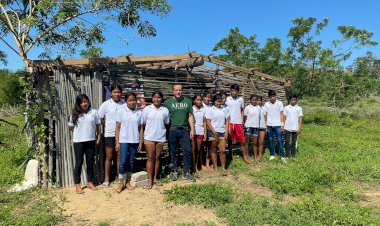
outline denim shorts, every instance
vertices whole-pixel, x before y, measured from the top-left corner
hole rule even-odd
[[[115,147],[115,137],[105,137],[105,147],[114,149]]]
[[[249,135],[258,136],[259,134],[259,128],[248,127],[246,128],[245,129],[245,134]]]
[[[209,130],[206,132],[208,132],[208,136],[210,141],[216,140],[213,133]],[[219,140],[225,139],[224,138],[225,133],[221,133],[217,132],[219,136]]]

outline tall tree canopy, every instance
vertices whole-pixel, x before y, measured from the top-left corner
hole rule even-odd
[[[104,30],[109,23],[115,22],[124,28],[130,27],[137,30],[138,34],[144,37],[155,36],[157,32],[153,25],[148,21],[143,19],[141,15],[147,13],[159,16],[165,16],[171,11],[171,7],[167,0],[59,0],[55,1],[49,0],[0,0],[0,40],[13,51],[20,56],[24,63],[27,64],[28,54],[37,46],[44,50],[40,56],[47,59],[51,53],[51,47],[59,48],[63,53],[72,54],[76,52],[79,45],[83,44],[88,48],[80,53],[85,56],[98,55],[102,52],[96,45],[105,41]],[[13,38],[14,44],[3,37],[10,34]]]
[[[338,102],[346,101],[349,102],[351,97],[357,98],[360,92],[366,96],[375,91],[375,83],[380,84],[378,77],[379,62],[376,57],[370,54],[365,57],[357,58],[352,67],[345,67],[343,63],[351,58],[353,51],[364,47],[377,45],[377,42],[372,40],[374,34],[364,29],[359,29],[354,26],[338,26],[337,29],[340,35],[339,39],[335,40],[330,43],[323,43],[320,36],[324,29],[328,26],[329,20],[325,18],[318,22],[316,18],[309,17],[309,18],[300,17],[292,20],[293,25],[288,32],[288,40],[289,44],[286,48],[282,45],[281,40],[277,38],[268,38],[263,45],[257,42],[255,34],[247,37],[240,33],[239,28],[232,28],[227,36],[221,39],[215,46],[213,50],[221,54],[214,57],[242,66],[257,68],[263,72],[282,77],[286,77],[292,80],[292,92],[302,95],[313,96],[322,96],[331,99],[334,105]]]

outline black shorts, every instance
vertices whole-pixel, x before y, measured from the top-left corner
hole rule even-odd
[[[114,150],[115,146],[115,137],[105,137],[105,147],[108,148],[113,148]]]

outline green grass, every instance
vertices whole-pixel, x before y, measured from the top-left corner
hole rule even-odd
[[[61,210],[53,200],[53,196],[46,191],[42,189],[36,188],[21,192],[15,193],[7,193],[5,189],[1,187],[0,192],[0,225],[52,225],[56,224],[60,222],[64,219]]]
[[[0,135],[0,141],[3,143],[0,147],[0,160],[1,164],[0,171],[0,185],[12,184],[19,181],[23,179],[24,171],[27,162],[32,156],[33,152],[27,145],[25,136],[20,133],[23,127],[23,120],[22,116],[16,116],[14,117],[6,117],[8,118],[1,117],[1,118],[18,125],[18,128],[15,127],[3,122],[0,122],[0,126],[1,130]]]
[[[39,188],[34,188],[26,191],[14,193],[8,193],[7,191],[13,184],[22,180],[24,176],[24,173],[28,160],[32,158],[34,151],[28,148],[25,137],[21,132],[23,125],[23,116],[17,116],[13,117],[1,118],[18,125],[19,125],[18,129],[3,122],[0,122],[0,126],[1,130],[0,135],[0,140],[5,144],[0,146],[0,160],[1,164],[0,171],[0,225],[54,225],[60,222],[64,219],[60,207],[53,200],[52,194],[51,194],[46,190]]]
[[[298,201],[286,204],[272,203],[266,197],[254,196],[247,194],[240,194],[236,201],[216,208],[216,211],[219,217],[227,218],[228,225],[335,225],[363,225],[376,224],[380,223],[377,219],[372,216],[371,209],[363,207],[358,205],[352,204],[345,206],[334,203],[325,202],[320,199],[316,198],[315,199],[305,198]]]
[[[228,203],[232,201],[232,188],[233,187],[217,183],[213,183],[209,184],[204,185],[200,184],[195,184],[184,187],[175,185],[169,190],[165,191],[166,199],[167,202],[171,202],[175,204],[183,204],[187,203],[194,204],[198,204],[202,205],[206,207],[214,207],[222,205]]]
[[[378,144],[380,140],[379,134],[380,128],[378,123],[372,121],[372,124],[366,124],[372,128],[368,129],[359,128],[355,126],[348,127],[344,126],[326,126],[310,124],[304,125],[302,134],[299,139],[299,154],[296,161],[290,161],[285,165],[282,164],[270,165],[259,173],[252,174],[264,185],[280,193],[296,195],[300,195],[306,193],[312,194],[326,190],[327,194],[335,194],[335,190],[339,190],[340,194],[337,196],[341,198],[342,190],[347,189],[343,193],[351,194],[354,189],[349,185],[355,182],[362,182],[380,184],[380,169],[378,166],[380,159]]]
[[[373,118],[359,117],[355,114],[349,115],[341,112],[323,108],[315,110],[306,109],[305,122],[302,132],[299,137],[298,144],[299,156],[294,159],[289,159],[287,165],[277,161],[267,161],[268,149],[264,156],[264,161],[260,163],[259,170],[254,170],[243,163],[238,157],[230,168],[233,175],[245,174],[254,183],[258,183],[271,189],[275,194],[273,198],[244,193],[244,186],[241,193],[232,193],[231,201],[219,203],[211,207],[219,217],[224,218],[229,225],[380,225],[380,217],[376,214],[379,208],[363,206],[362,202],[365,198],[362,192],[369,185],[380,185],[380,147],[380,122],[379,118]],[[175,188],[166,193],[171,195],[171,200],[183,200],[177,204],[203,204],[201,200],[194,203],[192,196],[197,196],[196,192],[187,192],[188,188]],[[207,190],[202,190],[202,186],[211,186],[209,185],[198,185],[197,189],[202,192],[202,200],[207,200],[207,196],[214,197],[214,192]],[[289,200],[283,195],[290,195],[294,197]],[[173,193],[174,190],[181,190],[182,192]]]

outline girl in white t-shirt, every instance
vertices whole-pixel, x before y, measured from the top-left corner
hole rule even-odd
[[[193,167],[195,172],[199,173],[198,166],[198,162],[200,162],[201,168],[201,170],[207,170],[207,169],[203,164],[203,160],[202,156],[203,156],[202,150],[203,152],[203,143],[207,138],[206,120],[205,118],[206,110],[202,105],[202,96],[198,94],[199,95],[195,94],[193,98],[193,110],[195,129],[195,135],[193,140],[192,141],[193,163]]]
[[[111,171],[111,165],[117,163],[117,169],[119,169],[119,157],[115,149],[115,136],[116,120],[117,112],[123,110],[125,102],[121,99],[122,89],[119,85],[113,84],[110,88],[111,94],[111,98],[103,103],[99,108],[99,116],[101,119],[104,126],[105,148],[105,154],[106,152],[105,161],[105,173],[103,185],[108,188],[109,184],[109,180]]]
[[[206,155],[205,166],[206,167],[208,171],[213,171],[212,167],[210,166],[211,156],[211,143],[208,138],[203,142]],[[203,101],[202,105],[205,111],[205,112],[212,107],[212,94],[210,91],[206,90],[203,94]]]
[[[125,96],[125,100],[126,102],[124,110],[118,112],[116,119],[115,141],[116,143],[115,149],[120,153],[119,180],[119,186],[117,190],[119,193],[125,189],[123,188],[133,189],[130,184],[132,172],[133,170],[136,152],[142,150],[142,137],[143,133],[142,124],[142,112],[136,108],[137,98],[135,93],[129,92]]]
[[[93,190],[97,190],[97,188],[93,183],[94,176],[93,167],[94,158],[95,146],[99,146],[101,139],[100,134],[100,124],[101,122],[99,118],[97,110],[91,108],[91,104],[88,97],[84,94],[82,94],[77,96],[74,108],[70,117],[69,124],[70,130],[73,130],[74,154],[75,159],[74,178],[75,187],[78,194],[82,194],[84,193],[80,183],[81,177],[81,171],[84,159],[84,155],[86,156],[87,172],[87,187]]]
[[[217,162],[217,148],[219,147],[221,167],[224,172],[227,172],[226,165],[226,141],[228,137],[229,123],[229,115],[222,109],[221,104],[222,100],[220,94],[215,94],[213,98],[213,106],[207,111],[206,115],[206,119],[209,139],[212,143],[211,148],[211,158],[214,165],[214,171],[216,172],[218,171]]]
[[[254,157],[256,161],[259,161],[258,156],[259,156],[258,149],[259,130],[260,122],[260,112],[261,108],[258,104],[258,99],[259,99],[257,95],[252,94],[250,98],[250,104],[244,108],[244,122],[245,132],[246,146],[246,150],[250,150],[251,139],[253,135],[253,151]]]
[[[162,105],[163,95],[161,91],[155,91],[152,95],[152,104],[144,108],[143,113],[144,140],[144,147],[146,151],[147,157],[146,165],[147,173],[147,177],[148,181],[145,187],[147,189],[151,189],[153,185],[162,186],[162,184],[157,178],[160,167],[160,161],[163,145],[166,141],[166,128],[170,121],[169,114],[169,110]]]
[[[258,159],[259,163],[262,159],[262,155],[264,150],[264,143],[266,134],[265,130],[266,126],[265,125],[264,116],[265,110],[263,106],[263,100],[262,96],[259,96],[258,103],[258,104],[260,107],[260,116],[259,131],[258,148]]]

